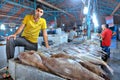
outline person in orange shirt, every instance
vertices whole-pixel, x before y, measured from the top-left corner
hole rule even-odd
[[[23,20],[21,25],[14,34],[7,37],[6,52],[7,56],[7,60],[12,58],[14,57],[15,47],[18,46],[22,46],[26,49],[24,50],[33,50],[37,51],[37,44],[40,30],[41,31],[42,31],[45,44],[46,47],[49,48],[46,29],[47,28],[46,24],[46,20],[43,18],[40,17],[43,15],[43,10],[42,6],[37,6],[36,11],[35,9],[35,14],[33,15],[26,15]],[[21,35],[22,36],[16,37],[16,36],[21,33],[22,29],[23,31]]]

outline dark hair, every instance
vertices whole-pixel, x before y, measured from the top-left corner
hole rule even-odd
[[[73,30],[76,30],[76,27],[73,27]]]
[[[106,28],[109,28],[109,24],[106,24]]]
[[[41,5],[37,5],[36,10],[38,8],[43,9],[43,6]]]

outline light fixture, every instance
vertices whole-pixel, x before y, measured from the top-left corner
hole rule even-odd
[[[62,26],[65,26],[65,24],[62,24]]]
[[[95,13],[93,13],[92,19],[95,27],[96,27],[100,26],[98,25],[98,21]]]
[[[49,25],[49,28],[53,28],[52,24],[50,27]]]
[[[16,26],[16,24],[14,23],[9,23],[9,25],[11,28]]]
[[[88,7],[85,6],[83,12],[85,14],[89,13],[88,12]]]
[[[5,30],[5,25],[3,24],[1,24],[0,28],[1,30]]]
[[[18,28],[19,27],[16,27],[16,31]]]
[[[13,30],[11,27],[10,29],[11,33]]]

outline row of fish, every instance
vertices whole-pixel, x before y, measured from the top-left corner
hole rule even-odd
[[[102,60],[101,61],[100,54],[103,54],[104,54],[102,50],[97,44],[93,43],[89,42],[91,43],[84,42],[86,43],[80,44],[67,43],[63,44],[59,45],[60,46],[53,47],[50,49],[45,49],[45,48],[38,51],[37,52],[33,51],[24,52],[20,53],[19,57],[18,57],[22,63],[36,67],[44,71],[55,74],[62,77],[66,79],[75,80],[110,80],[109,75],[111,75],[113,74],[113,70]],[[102,69],[101,66],[105,66],[104,67],[107,71],[107,72]],[[91,46],[96,48],[92,48],[92,50],[91,51]],[[84,44],[87,43],[87,45]],[[99,54],[99,55],[95,55],[98,54]]]

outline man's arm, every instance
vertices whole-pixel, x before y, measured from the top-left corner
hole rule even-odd
[[[105,36],[105,32],[101,32],[103,33],[99,33],[98,36],[102,38],[103,40]]]
[[[78,36],[74,36],[74,38],[78,38]]]
[[[49,48],[48,42],[48,38],[47,34],[46,29],[43,29],[42,31],[45,44],[46,48]]]
[[[11,37],[12,38],[16,39],[16,35],[20,33],[22,31],[25,26],[25,24],[21,24],[21,25],[16,31],[13,35],[8,36],[7,39],[8,41]]]
[[[99,34],[100,37],[103,38],[102,34]]]
[[[17,35],[18,34],[22,31],[25,26],[25,24],[22,24],[16,31],[13,35]]]
[[[113,32],[112,36],[116,35],[116,32]]]

